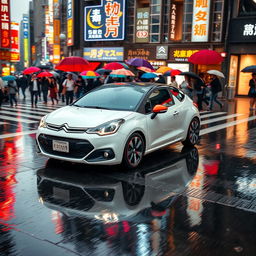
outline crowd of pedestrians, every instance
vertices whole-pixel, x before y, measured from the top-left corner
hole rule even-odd
[[[60,103],[59,101],[65,102],[67,105],[71,104],[74,100],[79,98],[93,89],[103,84],[117,82],[128,82],[132,81],[153,82],[166,84],[166,77],[160,75],[155,79],[150,79],[146,80],[141,78],[142,73],[138,73],[137,77],[116,78],[112,77],[106,72],[101,76],[94,79],[85,79],[81,76],[77,76],[72,73],[64,73],[58,77],[48,77],[38,78],[36,74],[32,74],[31,76],[20,75],[16,80],[8,81],[7,86],[5,86],[1,78],[0,83],[0,108],[3,101],[10,101],[10,107],[17,106],[17,100],[16,95],[19,94],[23,96],[23,100],[26,100],[26,90],[29,89],[31,100],[31,106],[36,107],[39,100],[42,100],[44,104],[47,104],[50,98],[52,105]],[[198,77],[195,78],[188,75],[184,75],[184,80],[179,86],[174,75],[172,76],[170,85],[179,88],[195,102],[197,103],[199,110],[203,110],[203,103],[205,104],[207,110],[212,110],[214,103],[218,104],[221,110],[223,107],[222,103],[218,100],[218,95],[222,90],[222,86],[219,78],[215,75],[210,75],[201,72]],[[251,84],[256,81],[256,74],[254,74]],[[251,104],[255,104],[253,101]]]

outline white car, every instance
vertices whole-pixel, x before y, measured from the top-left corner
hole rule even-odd
[[[36,138],[39,152],[48,157],[67,161],[90,164],[113,165],[123,163],[129,168],[134,168],[139,165],[144,155],[176,142],[181,141],[186,145],[194,145],[199,141],[200,122],[200,118],[198,109],[189,98],[176,88],[156,84],[134,83],[117,83],[104,85],[92,91],[68,106],[59,109],[43,117],[40,122]]]

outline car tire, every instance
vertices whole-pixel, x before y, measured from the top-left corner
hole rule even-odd
[[[143,138],[139,133],[135,132],[129,137],[127,141],[124,149],[123,160],[123,165],[129,169],[132,169],[137,167],[141,162],[144,154],[145,148],[145,143]]]
[[[190,123],[185,141],[181,142],[186,146],[193,146],[197,144],[199,140],[200,126],[200,122],[198,118],[196,116],[195,119],[194,117]]]

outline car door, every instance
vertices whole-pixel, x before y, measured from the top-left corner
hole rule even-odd
[[[147,114],[147,130],[148,128],[149,149],[153,148],[175,141],[179,133],[179,126],[181,122],[180,116],[176,109],[176,105],[174,100],[172,96],[169,92],[167,88],[156,88],[148,97],[147,101],[145,105],[145,109]],[[154,106],[159,104],[168,107],[167,113],[159,113],[152,120],[152,110]]]

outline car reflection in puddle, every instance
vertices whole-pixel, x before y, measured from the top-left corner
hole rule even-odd
[[[73,230],[74,226],[70,224],[74,233],[91,230],[91,232],[86,232],[87,239],[106,239],[106,237],[114,237],[131,231],[131,225],[139,230],[146,228],[139,225],[144,224],[151,226],[152,237],[148,240],[152,240],[156,230],[162,229],[164,225],[159,226],[159,222],[163,222],[167,223],[170,218],[170,208],[175,201],[183,194],[195,175],[198,167],[199,157],[197,148],[185,149],[180,153],[175,152],[171,153],[173,157],[167,161],[164,157],[152,160],[148,159],[147,163],[136,170],[132,171],[117,170],[113,171],[109,169],[102,171],[102,167],[89,171],[81,169],[75,165],[59,164],[59,167],[47,167],[37,172],[37,181],[39,200],[47,207],[61,213],[62,222],[71,222],[76,219],[76,229]],[[139,244],[140,237],[132,238],[130,233],[127,243],[128,245],[138,241],[134,244]],[[148,250],[155,250],[152,244]],[[163,156],[165,151],[158,153]]]

